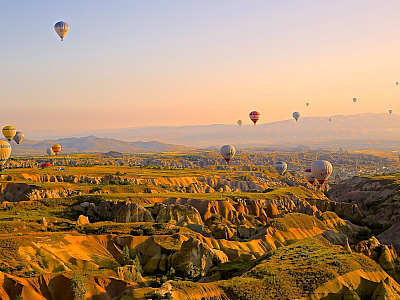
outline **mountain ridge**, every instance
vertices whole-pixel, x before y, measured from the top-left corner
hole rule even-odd
[[[94,153],[98,152],[103,153],[111,151],[115,151],[127,153],[140,152],[153,152],[176,151],[187,151],[192,149],[182,145],[169,144],[156,141],[140,142],[142,141],[130,142],[107,138],[100,138],[92,135],[85,137],[77,137],[65,138],[54,140],[35,141],[27,139],[23,140],[22,143],[18,146],[12,141],[12,155],[33,154],[45,154],[46,149],[57,143],[62,146],[62,153]]]

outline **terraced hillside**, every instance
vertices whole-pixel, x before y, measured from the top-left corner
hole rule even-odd
[[[373,223],[360,222],[369,218],[360,202],[337,199],[332,196],[338,186],[318,188],[307,183],[296,170],[280,177],[272,168],[263,166],[219,168],[213,167],[178,169],[110,164],[112,165],[67,166],[66,170],[27,168],[9,169],[0,176],[1,193],[0,222],[0,269],[4,283],[0,289],[1,299],[62,299],[73,299],[77,280],[86,290],[86,299],[151,299],[160,297],[178,299],[310,299],[337,299],[332,297],[349,293],[361,299],[379,294],[381,289],[392,295],[397,295],[398,258],[389,238],[379,244],[366,241],[373,233],[384,231]]]

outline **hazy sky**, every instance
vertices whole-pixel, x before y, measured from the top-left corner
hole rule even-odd
[[[249,124],[248,112],[257,109],[261,114],[260,124],[290,118],[293,111],[299,111],[302,116],[323,116],[369,112],[400,112],[400,87],[394,84],[400,80],[400,1],[332,1],[208,0],[76,1],[18,1],[0,0],[0,72],[1,126],[11,124],[31,136],[38,136],[41,131],[53,130],[62,136],[86,130],[158,125],[183,125],[233,123],[240,119]],[[70,31],[62,43],[54,30],[54,23],[62,20],[70,24]],[[353,104],[352,97],[357,97],[358,102]]]

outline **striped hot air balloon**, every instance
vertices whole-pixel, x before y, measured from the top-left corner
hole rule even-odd
[[[5,138],[9,141],[11,141],[16,134],[16,128],[13,126],[5,126],[2,130],[2,132]]]
[[[0,141],[0,168],[3,169],[7,161],[11,154],[12,149],[10,144],[8,142],[1,140]]]
[[[55,155],[59,155],[57,154],[60,153],[62,148],[61,145],[57,144],[55,144],[51,147],[53,148],[51,148]]]
[[[304,171],[304,176],[306,179],[310,184],[314,184],[316,180],[310,168],[309,168]]]
[[[69,30],[69,26],[66,22],[62,21],[60,21],[56,23],[54,27],[57,34],[60,36],[61,40],[62,42],[64,38],[65,37]]]
[[[255,126],[258,121],[260,117],[260,113],[256,111],[252,111],[249,115],[250,118],[253,122]]]

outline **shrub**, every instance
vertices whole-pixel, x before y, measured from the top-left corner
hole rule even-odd
[[[144,233],[142,229],[138,228],[140,229],[132,229],[130,232],[131,235],[134,236],[143,236],[143,232]]]
[[[79,300],[84,300],[85,298],[86,293],[89,291],[86,277],[79,275],[81,274],[75,273],[74,273],[71,279],[71,286],[73,291],[74,297],[74,299]]]
[[[10,268],[9,267],[1,266],[0,267],[0,272],[7,273],[8,274],[10,270]]]
[[[168,270],[167,274],[167,278],[170,280],[174,280],[175,278],[175,271],[172,267]]]
[[[221,262],[220,258],[216,255],[214,255],[212,259],[212,262],[214,266],[217,266],[221,264]]]
[[[339,261],[334,261],[330,263],[332,265],[338,267],[339,267],[343,264]]]
[[[155,232],[154,228],[150,227],[151,228],[145,228],[144,231],[144,235],[149,236],[154,235],[155,233]]]

